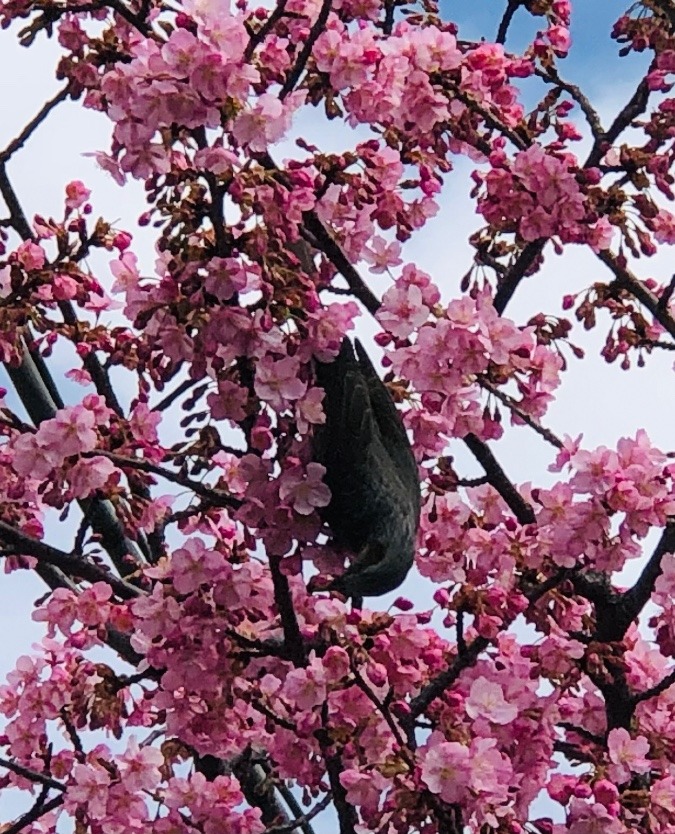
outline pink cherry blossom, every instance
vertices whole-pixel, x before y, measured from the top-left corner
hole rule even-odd
[[[277,97],[266,93],[261,95],[256,103],[250,110],[242,112],[235,121],[232,130],[234,136],[238,142],[246,145],[253,152],[262,152],[283,137],[288,127],[290,114],[288,110]]]
[[[609,757],[612,764],[609,769],[610,777],[617,782],[621,783],[629,781],[631,773],[643,773],[649,770],[651,766],[650,762],[646,757],[649,752],[650,745],[647,739],[640,736],[632,740],[629,732],[621,727],[610,731],[608,738]]]
[[[421,772],[421,778],[432,793],[438,794],[443,801],[451,803],[464,801],[467,793],[469,784],[469,770],[470,754],[468,749],[458,742],[441,742],[428,749],[423,758]]]
[[[255,381],[255,389],[258,396],[267,402],[277,411],[282,411],[286,406],[288,401],[300,399],[307,389],[307,383],[299,378],[299,363],[292,356],[277,360],[270,359],[266,355],[258,364]]]
[[[104,816],[107,804],[107,799],[110,787],[110,775],[103,767],[94,765],[75,764],[72,774],[73,783],[67,794],[67,800],[74,812],[77,805],[85,805],[94,818],[100,819]]]
[[[75,180],[66,185],[66,207],[70,209],[79,209],[85,204],[91,195],[91,191],[79,180]]]
[[[135,737],[130,736],[126,750],[119,758],[120,775],[125,788],[130,791],[151,791],[156,787],[161,778],[160,768],[164,763],[164,758],[159,750],[151,746],[140,747]]]
[[[28,271],[41,269],[45,265],[46,259],[45,253],[42,247],[30,241],[26,241],[19,246],[15,253],[16,259],[21,266]]]
[[[320,664],[314,663],[306,669],[296,669],[289,672],[285,679],[281,692],[283,698],[296,707],[304,711],[309,710],[322,703],[326,697],[326,687],[324,674]]]
[[[479,677],[472,684],[469,696],[466,703],[467,714],[473,718],[482,718],[497,724],[508,724],[516,718],[518,711],[516,706],[507,702],[504,698],[503,689],[498,683],[494,683],[483,677]]]
[[[327,506],[330,501],[330,490],[323,481],[326,470],[324,466],[317,463],[309,463],[304,472],[300,466],[294,467],[283,474],[279,492],[281,500],[289,502],[299,515],[308,515],[318,508]]]

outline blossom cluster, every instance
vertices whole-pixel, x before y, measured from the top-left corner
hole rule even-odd
[[[86,389],[63,406],[51,392],[33,427],[7,402],[0,403],[0,532],[6,569],[35,568],[51,587],[33,615],[48,633],[32,657],[21,657],[0,692],[1,783],[36,801],[20,829],[36,834],[60,831],[259,834],[309,825],[332,801],[342,831],[663,834],[675,828],[672,659],[675,655],[674,463],[644,432],[591,450],[540,425],[563,378],[569,322],[542,314],[522,324],[504,313],[510,292],[541,267],[545,243],[582,245],[614,269],[614,281],[587,290],[576,314],[589,328],[604,308],[618,324],[605,358],[653,349],[665,332],[675,335],[668,284],[634,279],[614,240],[647,257],[675,240],[673,214],[651,195],[672,199],[674,37],[660,8],[621,17],[613,33],[626,49],[654,53],[633,103],[606,132],[586,99],[557,73],[571,46],[569,0],[542,0],[509,10],[535,17],[536,32],[520,53],[464,34],[441,19],[433,2],[393,4],[371,0],[288,0],[270,8],[206,0],[56,7],[10,0],[0,3],[3,26],[26,18],[25,38],[54,29],[63,55],[58,70],[71,95],[112,123],[111,147],[94,155],[120,186],[130,177],[144,182],[148,205],[139,222],[156,230],[155,268],[146,271],[131,234],[95,217],[88,187],[78,180],[66,185],[62,219],[33,217],[28,227],[0,182],[9,214],[0,242],[0,355],[18,377],[32,361],[35,385],[50,388],[42,363],[67,343],[78,363],[67,375]],[[402,595],[383,613],[379,598],[360,608],[305,581],[343,555],[321,518],[332,497],[311,451],[311,433],[326,420],[315,363],[332,361],[363,308],[373,314],[385,354],[385,380],[409,430],[423,483],[416,571],[425,579],[417,605]],[[477,211],[485,225],[472,238],[476,262],[457,289],[408,261],[401,247],[437,213],[445,177],[461,155],[471,159]],[[514,484],[495,459],[505,409],[520,432],[534,430],[557,448],[552,485]],[[327,153],[303,138],[280,160],[279,142],[320,109],[348,127],[345,151]],[[83,517],[71,544],[50,547],[44,521],[50,510],[76,515]],[[461,442],[477,456],[486,476],[467,481],[450,455]],[[613,575],[642,556],[647,564],[630,591],[612,585]],[[587,114],[591,150],[585,163],[568,148],[580,139],[578,109]],[[540,103],[528,113],[519,81],[545,84]],[[555,804],[556,821],[532,817],[542,790]],[[108,252],[109,274],[95,275],[87,260],[94,248]],[[622,121],[646,135],[644,146],[622,135]],[[265,799],[278,791],[297,821]],[[107,512],[117,522],[112,538],[99,519]],[[645,545],[651,532],[662,537],[650,556]],[[25,239],[10,244],[6,224]],[[124,326],[107,317],[120,306]],[[659,103],[641,118],[652,93]]]

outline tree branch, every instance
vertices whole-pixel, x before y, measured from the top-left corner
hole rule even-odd
[[[596,142],[605,140],[605,133],[598,113],[592,105],[587,97],[578,86],[561,79],[555,67],[551,66],[544,69],[535,69],[535,74],[543,79],[552,83],[569,94],[572,99],[576,102],[581,110],[584,114],[594,139]]]
[[[563,449],[563,442],[552,432],[540,424],[530,415],[523,411],[515,401],[508,395],[503,392],[496,386],[484,379],[478,377],[477,381],[479,385],[502,402],[511,411],[521,420],[529,426],[545,440],[556,448]]]
[[[508,30],[517,9],[523,4],[523,0],[509,0],[499,25],[495,40],[496,43],[501,44],[505,44]]]
[[[279,94],[280,101],[282,100],[292,91],[299,79],[308,61],[315,43],[317,39],[324,29],[330,12],[332,7],[332,0],[323,0],[319,14],[311,28],[309,34],[295,65],[283,85]]]
[[[499,464],[488,446],[474,434],[470,433],[462,439],[484,469],[491,485],[495,488],[514,514],[519,523],[523,525],[536,523],[536,519],[533,509],[520,495]]]
[[[623,618],[621,640],[631,622],[637,617],[649,600],[654,589],[656,581],[662,572],[661,564],[664,555],[675,553],[675,521],[671,521],[666,527],[652,555],[634,585],[622,595],[623,611]]]
[[[63,407],[63,402],[41,356],[36,352],[32,354],[24,344],[21,362],[17,368],[9,364],[5,366],[17,393],[32,421],[37,426],[43,421],[54,417],[58,409]],[[109,554],[121,576],[127,575],[142,562],[142,556],[136,544],[126,537],[124,529],[109,501],[91,499],[80,503],[84,512],[90,516],[93,529],[100,535],[102,545]],[[32,230],[24,214],[15,192],[8,178],[5,164],[0,162],[0,191],[10,213],[11,225],[24,240],[33,239]],[[129,569],[130,560],[134,568]]]
[[[141,594],[140,590],[133,585],[115,576],[103,567],[95,565],[80,554],[64,552],[26,534],[9,524],[0,520],[0,539],[16,548],[18,555],[32,556],[40,562],[57,567],[68,576],[81,578],[91,582],[106,582],[121,599],[126,600],[135,598]]]
[[[323,754],[332,794],[333,800],[338,817],[340,834],[355,834],[358,818],[354,807],[348,802],[346,791],[342,785],[340,777],[343,771],[342,759],[335,750],[326,726],[328,722],[328,711],[327,706],[325,702],[322,711],[322,717],[323,727],[315,733]]]
[[[31,825],[43,816],[54,810],[63,804],[63,796],[57,796],[47,802],[41,797],[37,800],[32,809],[27,812],[18,819],[16,823],[3,829],[3,834],[19,834],[25,828]]]
[[[634,706],[642,702],[658,696],[675,684],[675,670],[674,670],[656,685],[634,696],[633,701]]]
[[[303,222],[312,239],[311,245],[315,247],[324,254],[346,281],[352,294],[356,297],[373,316],[380,307],[380,302],[368,287],[323,223],[313,211],[303,212]],[[276,176],[278,182],[288,189],[289,186],[282,172],[269,154],[263,154],[260,159],[261,165]]]
[[[609,250],[598,252],[597,257],[613,272],[618,286],[628,291],[650,311],[654,317],[664,328],[669,334],[675,338],[675,319],[664,306],[660,304],[660,299],[648,289],[644,285],[627,267],[622,264],[617,256]]]
[[[513,264],[507,269],[499,283],[493,302],[495,310],[502,315],[519,284],[535,261],[542,253],[547,242],[547,238],[540,238],[526,244]]]
[[[2,758],[0,758],[0,766],[5,768],[31,781],[39,783],[46,787],[55,789],[62,792],[66,791],[66,787],[49,776],[32,770],[21,765]]]
[[[409,719],[408,738],[408,743],[412,750],[416,744],[410,732],[414,719],[423,713],[437,697],[441,696],[459,677],[461,672],[473,665],[481,652],[485,650],[490,644],[490,640],[479,635],[467,647],[465,652],[457,656],[446,670],[438,674],[435,678],[422,688],[419,694],[412,699],[410,703],[411,714]]]
[[[65,100],[69,92],[69,84],[62,88],[53,98],[46,102],[34,118],[30,120],[16,138],[10,141],[4,150],[0,151],[0,164],[4,165],[11,157],[14,153],[21,149],[26,142],[37,128],[47,117],[51,111],[60,103]]]
[[[307,666],[307,653],[294,608],[287,576],[281,571],[281,557],[269,556],[269,561],[274,589],[274,595],[283,628],[285,643],[290,657],[294,665],[299,668]]]
[[[645,112],[649,98],[650,93],[647,81],[643,78],[639,83],[631,98],[617,116],[608,130],[597,137],[583,167],[588,168],[597,166],[607,149],[631,123],[638,116]]]
[[[83,456],[87,457],[101,455],[107,458],[120,467],[125,467],[152,474],[191,490],[196,494],[206,499],[214,505],[228,507],[232,509],[239,509],[242,505],[242,501],[225,492],[213,488],[194,480],[181,475],[147,460],[126,457],[113,452],[98,449]]]

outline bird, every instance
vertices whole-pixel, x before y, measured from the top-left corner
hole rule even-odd
[[[387,387],[380,378],[361,343],[357,339],[354,346],[346,336],[336,359],[331,362],[315,361],[316,381],[325,391],[323,406],[326,418],[324,424],[315,428],[311,446],[314,459],[326,468],[324,479],[331,492],[330,504],[322,511],[322,518],[331,528],[335,544],[354,553],[347,570],[324,589],[335,590],[355,601],[365,596],[378,596],[396,589],[403,582],[413,565],[421,502],[418,469],[404,425]]]

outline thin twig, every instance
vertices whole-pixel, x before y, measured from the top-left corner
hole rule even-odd
[[[120,467],[126,467],[153,474],[191,490],[196,494],[208,499],[211,503],[237,509],[242,505],[241,501],[227,493],[213,488],[200,482],[180,475],[170,470],[144,459],[131,458],[101,449],[98,449],[91,453],[86,453],[84,457],[99,455],[106,457]]]
[[[0,163],[5,164],[15,152],[22,148],[35,130],[46,118],[53,109],[60,103],[65,100],[69,92],[69,84],[62,88],[53,98],[46,102],[37,114],[28,122],[20,133],[15,139],[11,140],[4,150],[0,151]]]
[[[40,783],[45,786],[62,792],[66,790],[65,786],[48,775],[40,773],[0,757],[0,766],[5,768],[31,781]]]
[[[600,117],[588,98],[577,85],[571,83],[561,79],[555,67],[551,66],[544,69],[536,68],[535,74],[545,80],[553,83],[558,87],[568,93],[577,104],[586,117],[587,122],[596,141],[604,139],[606,135],[601,122]]]
[[[598,253],[597,257],[613,272],[618,286],[627,290],[650,311],[655,318],[674,339],[675,337],[675,320],[668,311],[659,305],[659,298],[646,287],[626,266],[622,264],[617,256],[609,250],[605,250]]]
[[[563,442],[551,431],[540,424],[530,415],[523,411],[514,400],[491,383],[484,379],[478,378],[477,380],[478,384],[498,399],[505,405],[520,419],[529,426],[546,441],[558,449],[562,449],[564,446]]]
[[[524,150],[531,146],[532,142],[516,129],[512,128],[499,119],[495,114],[477,100],[468,94],[455,84],[451,84],[450,89],[455,97],[463,103],[472,111],[480,115],[487,126],[509,139],[518,150]],[[484,149],[480,148],[483,152],[487,151],[489,153],[490,146]]]
[[[490,640],[479,635],[466,648],[465,652],[457,656],[447,669],[440,673],[436,677],[423,687],[419,694],[410,701],[411,718],[415,718],[424,712],[436,698],[441,696],[459,677],[462,671],[474,664],[479,654],[490,645]],[[408,732],[408,743],[414,747],[414,741]]]
[[[163,411],[175,401],[179,397],[186,392],[192,387],[196,385],[196,381],[191,379],[186,379],[181,383],[171,392],[150,409],[152,411],[159,412]]]
[[[249,62],[257,46],[262,42],[284,15],[286,5],[289,0],[281,0],[271,13],[260,29],[252,34],[244,54],[244,61]]]
[[[62,805],[64,801],[63,796],[57,796],[48,802],[40,801],[36,802],[33,808],[20,817],[13,825],[3,829],[3,834],[19,834],[25,828],[31,825],[41,817],[49,813]]]
[[[331,794],[326,794],[309,812],[304,812],[292,792],[285,783],[280,782],[276,787],[284,802],[290,810],[295,815],[294,826],[299,827],[304,834],[315,834],[313,827],[310,825],[310,821],[327,808],[332,800]]]
[[[70,6],[66,5],[60,6],[54,4],[46,5],[37,3],[33,3],[31,7],[33,9],[42,11],[60,17],[66,14],[80,14],[100,11],[105,8],[109,8],[118,14],[146,37],[152,35],[152,29],[139,17],[126,7],[118,0],[102,0],[102,2],[87,3],[80,5]]]
[[[634,705],[658,696],[675,684],[675,670],[674,670],[657,684],[649,689],[635,695],[633,701]]]
[[[348,259],[342,249],[322,222],[313,211],[303,212],[303,222],[312,239],[312,244],[318,248],[324,254],[346,281],[352,294],[356,297],[373,316],[380,307],[380,302]],[[277,181],[290,191],[290,185],[282,172],[269,154],[265,154],[260,157],[260,162],[266,170],[274,174]]]

